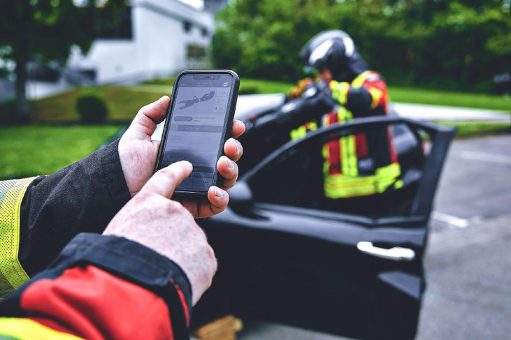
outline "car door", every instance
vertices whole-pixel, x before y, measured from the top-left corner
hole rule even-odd
[[[194,311],[195,322],[199,324],[222,314],[234,314],[243,319],[272,321],[339,335],[358,338],[411,338],[415,336],[423,292],[425,288],[423,258],[427,237],[427,227],[433,197],[447,149],[453,133],[449,130],[401,119],[370,118],[339,126],[334,126],[311,133],[304,139],[286,144],[242,177],[231,193],[232,202],[225,212],[202,223],[219,260],[219,269],[215,282]],[[403,164],[402,189],[358,202],[367,206],[367,214],[361,209],[328,208],[322,197],[322,145],[341,136],[359,133],[370,133],[371,129],[388,127],[402,132],[396,136],[394,143]],[[380,215],[370,212],[372,206],[380,205],[391,200],[396,210]]]

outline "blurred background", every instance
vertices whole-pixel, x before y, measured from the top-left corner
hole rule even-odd
[[[426,264],[429,285],[421,314],[419,338],[506,338],[510,332],[511,304],[511,259],[507,245],[511,238],[511,33],[511,1],[507,0],[228,0],[7,0],[0,3],[0,179],[16,178],[51,173],[87,155],[111,138],[132,119],[140,107],[170,93],[175,74],[186,68],[231,68],[241,76],[240,94],[288,93],[296,81],[308,75],[298,54],[305,42],[318,32],[329,29],[342,29],[352,36],[365,60],[386,79],[396,111],[405,116],[458,128],[437,197]],[[239,338],[304,339],[326,339],[332,337],[283,326],[255,322],[247,324]]]
[[[170,92],[174,74],[183,69],[207,67],[232,68],[242,76],[241,93],[287,93],[296,81],[305,76],[303,63],[298,56],[299,50],[308,39],[322,30],[342,28],[352,36],[371,67],[381,72],[388,82],[392,102],[409,103],[480,109],[483,114],[476,117],[436,112],[432,119],[460,126],[459,136],[508,131],[509,121],[486,112],[500,111],[508,114],[511,110],[511,38],[510,1],[477,0],[453,1],[343,0],[279,1],[175,0],[93,0],[1,1],[0,44],[0,149],[0,179],[52,172],[92,151],[121,126],[132,118],[140,107]],[[102,123],[92,127],[83,124]]]

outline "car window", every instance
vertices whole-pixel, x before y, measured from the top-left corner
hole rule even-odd
[[[306,136],[304,140],[282,154],[250,179],[250,185],[256,202],[267,203],[332,211],[371,217],[382,217],[408,214],[421,177],[421,171],[424,160],[424,138],[404,124],[389,127],[373,127],[339,138],[334,135],[320,139],[311,139]]]

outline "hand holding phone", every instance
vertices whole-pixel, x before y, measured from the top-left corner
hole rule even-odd
[[[224,70],[218,71],[184,71],[177,77],[172,94],[172,101],[169,108],[156,164],[155,171],[181,160],[187,160],[193,164],[193,173],[176,190],[174,197],[179,198],[191,198],[196,200],[206,196],[210,187],[218,184],[218,174],[216,164],[222,152],[225,141],[229,138],[231,131],[239,85],[239,79],[235,72]]]

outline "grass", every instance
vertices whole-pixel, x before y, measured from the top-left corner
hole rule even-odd
[[[109,112],[107,120],[111,122],[126,122],[131,120],[141,107],[157,99],[161,96],[170,94],[174,78],[159,78],[137,86],[104,86],[74,89],[58,95],[32,102],[34,113],[34,121],[39,122],[75,122],[79,119],[74,106],[79,95],[87,93],[93,93],[105,99]],[[456,92],[450,92],[411,88],[391,87],[389,91],[393,102],[400,102],[452,106],[499,110],[511,113],[511,97],[507,97],[478,94],[467,94]],[[294,84],[289,83],[243,78],[240,85],[240,93],[246,94],[251,93],[288,93]]]
[[[465,138],[478,137],[487,135],[504,134],[511,134],[511,126],[509,123],[501,122],[474,122],[452,121],[443,121],[441,122],[436,122],[437,124],[447,126],[455,126],[457,130],[455,138]]]
[[[117,133],[122,126],[118,125],[83,126],[60,126],[29,125],[25,126],[0,127],[0,179],[19,178],[52,173],[88,155],[111,137]],[[465,138],[477,136],[504,133],[511,133],[511,126],[505,123],[483,122],[439,122],[439,124],[458,127],[456,138]]]
[[[37,122],[76,122],[79,118],[75,108],[77,98],[82,94],[95,94],[103,98],[108,108],[108,115],[107,120],[110,122],[125,122],[131,120],[142,106],[158,99],[161,95],[165,94],[164,88],[159,91],[152,89],[149,91],[141,89],[118,86],[98,86],[100,87],[80,88],[71,90],[57,95],[32,102],[32,106],[34,114],[33,119]]]
[[[253,79],[247,78],[241,78],[240,81],[240,94],[259,94],[282,93],[288,93],[294,85],[291,83],[273,81]],[[167,78],[157,78],[143,83],[149,85],[154,85],[169,86],[174,85],[175,77],[171,77]]]
[[[86,156],[96,149],[120,129],[120,125],[84,126],[50,126],[29,125],[25,126],[0,127],[0,179],[25,177],[52,173]]]
[[[412,88],[394,87],[390,86],[389,89],[391,100],[395,102],[424,104],[433,105],[462,107],[495,110],[511,113],[511,96],[504,97],[503,96],[456,92],[440,91],[425,89]]]
[[[88,88],[77,88],[61,94],[32,102],[35,122],[57,122],[69,124],[65,126],[32,125],[7,127],[0,127],[0,179],[21,177],[52,173],[89,154],[120,129],[120,124],[131,120],[141,107],[157,99],[162,95],[169,94],[175,78],[160,78],[135,86],[103,86]],[[439,91],[411,88],[391,87],[389,91],[393,101],[398,102],[467,107],[499,110],[511,113],[511,97],[507,97]],[[70,125],[77,122],[79,117],[75,109],[76,100],[80,94],[93,93],[104,98],[109,110],[108,122],[112,125],[90,126],[82,126]],[[456,122],[440,122],[438,123],[458,128],[457,138],[461,138],[500,133],[511,133],[511,126],[505,123],[485,122]],[[240,93],[287,93],[293,87],[291,83],[269,81],[243,78],[240,85]]]

